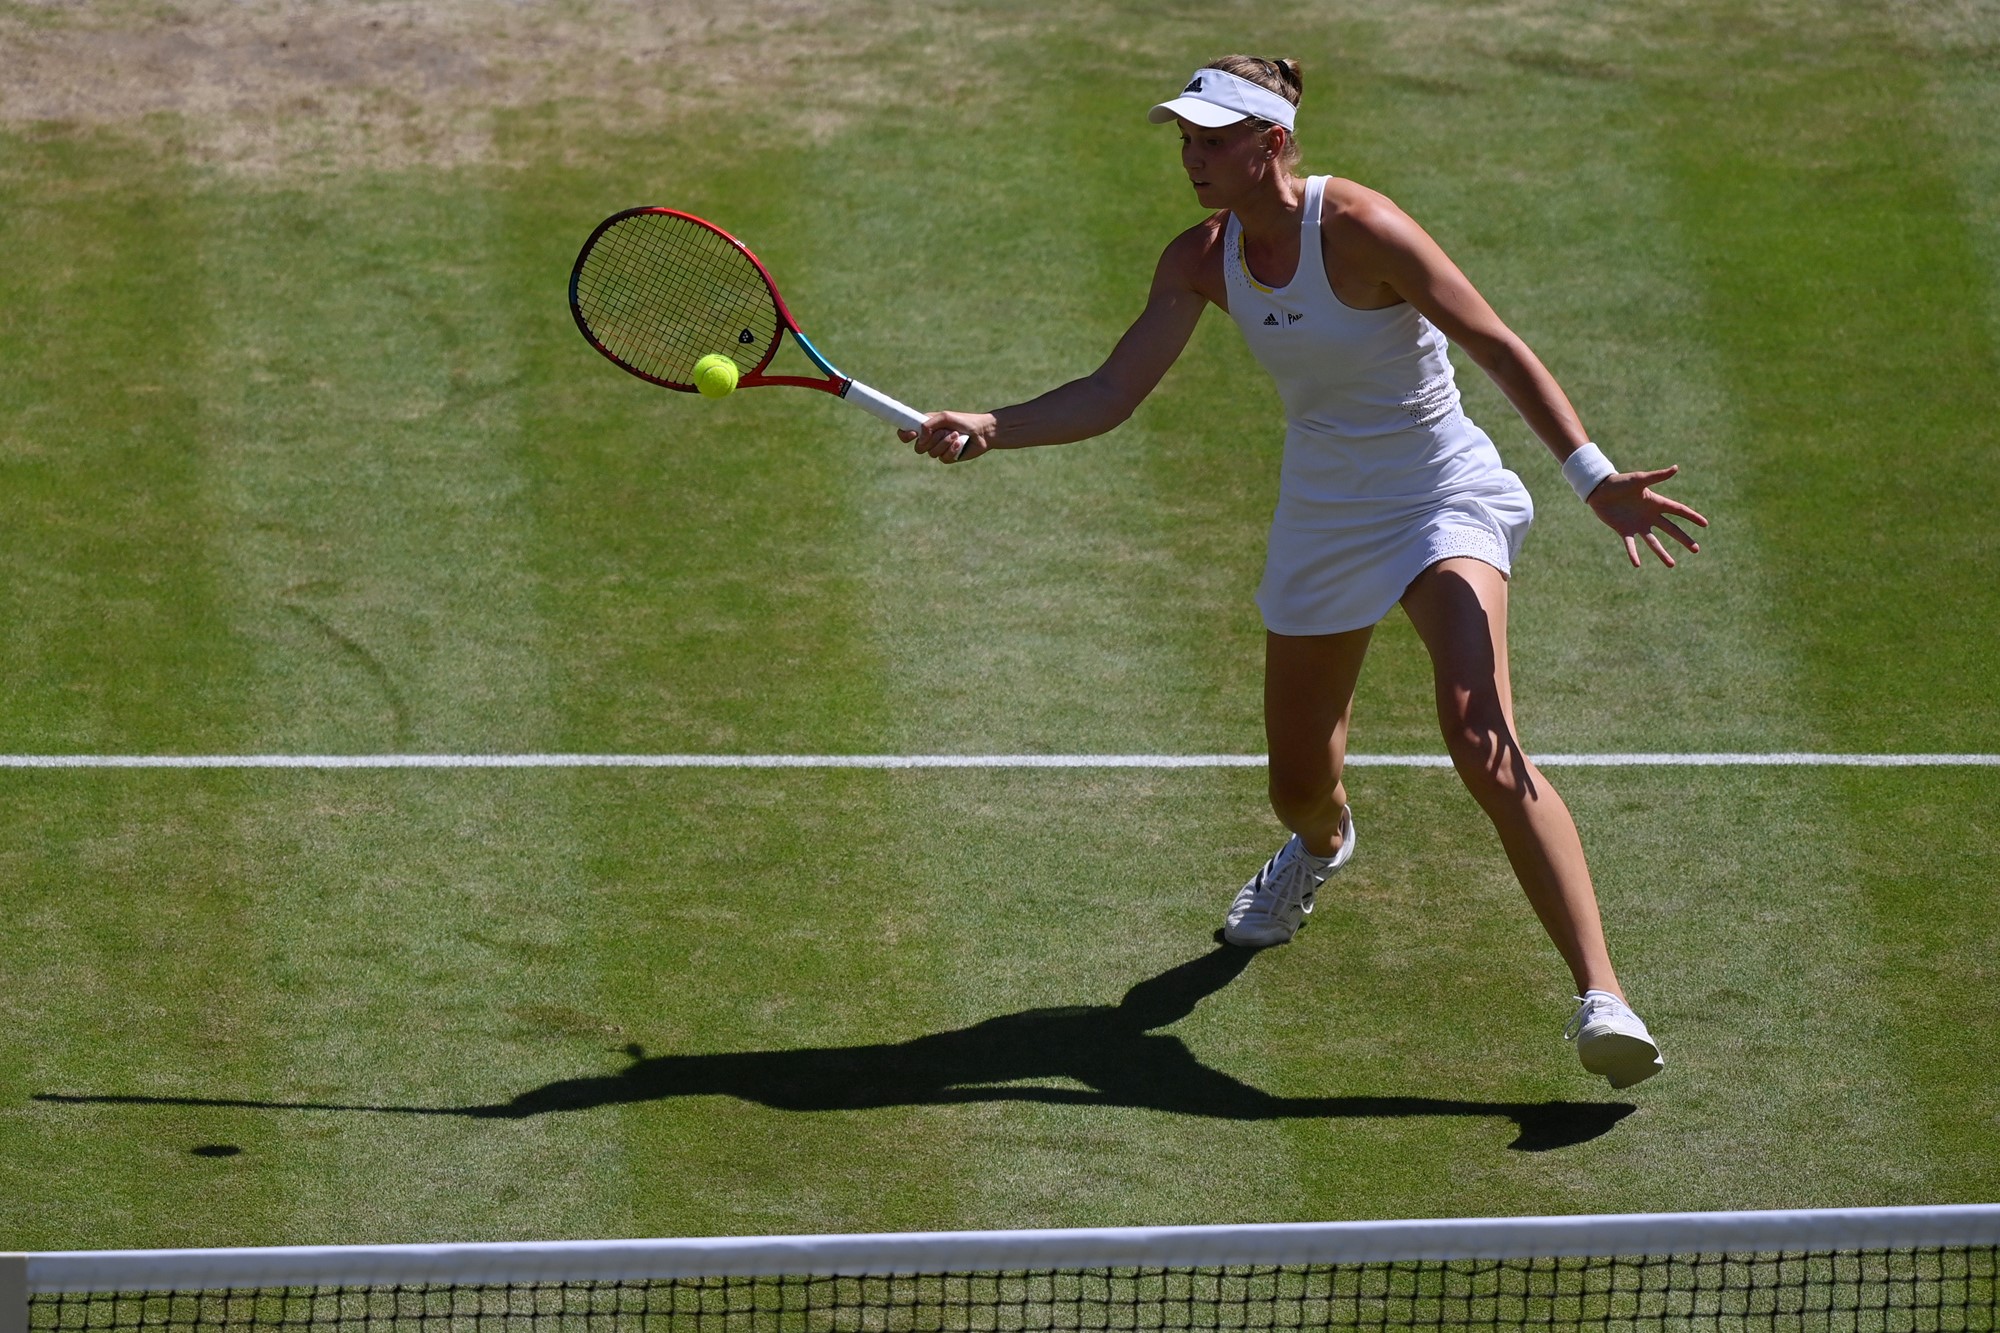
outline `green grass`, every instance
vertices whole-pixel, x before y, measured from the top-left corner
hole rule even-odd
[[[1621,15],[1593,7],[1065,7],[1054,30],[995,3],[884,11],[814,68],[591,135],[565,101],[493,112],[490,157],[449,167],[311,161],[254,173],[214,164],[197,118],[0,126],[0,617],[0,751],[106,753],[473,751],[1239,751],[1260,745],[1256,583],[1281,434],[1275,395],[1216,315],[1156,396],[1112,438],[949,469],[921,465],[851,407],[801,392],[694,401],[619,376],[575,337],[560,282],[583,234],[612,208],[655,199],[714,217],[756,245],[815,341],[843,367],[916,404],[1008,402],[1093,366],[1138,307],[1158,247],[1196,216],[1147,104],[1221,46],[1297,54],[1308,69],[1307,165],[1376,184],[1413,210],[1546,359],[1620,465],[1683,464],[1678,491],[1716,523],[1682,570],[1630,571],[1490,385],[1468,373],[1466,394],[1542,512],[1514,582],[1514,666],[1524,735],[1538,750],[1997,750],[1995,485],[1983,465],[2000,335],[1992,42],[1976,19],[1778,1]],[[1362,853],[1311,928],[1144,1038],[1112,1013],[1131,987],[1208,954],[1221,903],[1275,841],[1258,773],[0,772],[0,1248],[742,1233],[1945,1202],[2000,1198],[2000,1085],[1979,1050],[1999,1026],[1992,771],[1558,771],[1591,853],[1622,974],[1668,1049],[1668,1075],[1626,1095],[1591,1082],[1557,1040],[1568,989],[1479,814],[1448,772],[1357,770]],[[1423,652],[1399,614],[1381,629],[1356,703],[1356,750],[1436,751]],[[1194,1061],[1284,1102],[1210,1091]]]
[[[28,944],[13,951],[32,1029],[91,1035],[21,1050],[9,1079],[31,1093],[162,1098],[167,1104],[22,1103],[9,1114],[18,1166],[21,1227],[45,1245],[735,1232],[1841,1204],[1980,1197],[1991,1192],[1990,1094],[1932,1069],[1958,1010],[1929,1012],[1933,970],[1990,956],[1991,929],[1949,951],[1874,927],[1869,878],[1820,859],[1849,812],[1839,795],[1783,775],[1743,773],[1669,795],[1640,773],[1567,783],[1586,830],[1638,830],[1598,844],[1607,894],[1620,952],[1674,1058],[1671,1081],[1624,1098],[1591,1086],[1556,1042],[1561,980],[1449,775],[1371,773],[1357,783],[1377,849],[1296,947],[1270,953],[1167,1029],[1197,1061],[1279,1097],[1331,1100],[1271,1118],[1201,1115],[1185,1084],[1141,1081],[1154,1104],[1069,1105],[1088,1052],[1025,1074],[978,1047],[969,1067],[1021,1079],[1006,1093],[949,1100],[921,1062],[887,1076],[865,1059],[754,1070],[703,1069],[692,1058],[897,1044],[1027,1010],[1114,1005],[1132,985],[1210,951],[1216,885],[1267,839],[1245,774],[1142,776],[1058,785],[1039,775],[774,775],[721,784],[696,776],[301,775],[278,784],[180,776],[159,827],[117,830],[140,794],[95,811],[101,776],[10,784],[10,809],[43,811],[76,850],[25,893]],[[574,1108],[521,1117],[425,1116],[358,1107],[498,1107],[553,1083],[617,1074],[629,1045],[688,1061],[624,1102],[601,1088]],[[1521,1151],[1509,1109],[1554,1101],[1640,1108],[1600,1138],[1543,1152]],[[1913,893],[1986,854],[1937,816],[1896,821],[1929,846],[1918,866],[1876,873]],[[893,1103],[873,1109],[786,1109],[785,1096],[839,1099],[857,1087]],[[1118,932],[1049,929],[1051,918],[1134,921]],[[1107,1067],[1145,1074],[1142,1053],[1112,1044]],[[218,1110],[170,1104],[176,1097],[266,1103]],[[234,837],[203,828],[222,811],[239,812]],[[234,1159],[189,1154],[216,1141],[244,1148]],[[942,839],[931,802],[956,812]],[[16,813],[9,842],[36,831]]]

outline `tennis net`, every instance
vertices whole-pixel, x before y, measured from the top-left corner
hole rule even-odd
[[[1841,1330],[1994,1330],[2000,1312],[2000,1204],[1957,1207],[687,1240],[44,1253],[0,1257],[0,1333],[220,1333],[952,1333],[1150,1333],[1374,1329]]]

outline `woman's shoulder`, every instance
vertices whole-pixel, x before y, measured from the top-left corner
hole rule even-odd
[[[1167,246],[1164,257],[1194,260],[1213,254],[1219,255],[1223,246],[1229,215],[1227,211],[1218,211],[1174,237]]]
[[[1379,271],[1434,246],[1424,229],[1403,209],[1385,194],[1349,180],[1331,178],[1328,182],[1321,213],[1322,243],[1331,272],[1336,269],[1351,274]]]
[[[1354,181],[1338,177],[1328,177],[1324,189],[1321,217],[1322,226],[1338,226],[1374,230],[1407,219],[1407,214],[1387,195]]]
[[[1159,263],[1160,274],[1176,277],[1181,284],[1207,295],[1220,283],[1228,213],[1224,211],[1213,214],[1174,237],[1165,248]]]

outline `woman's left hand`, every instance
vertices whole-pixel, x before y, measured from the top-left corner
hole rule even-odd
[[[1636,543],[1642,539],[1665,565],[1673,568],[1676,563],[1653,530],[1662,528],[1690,552],[1699,552],[1699,544],[1669,516],[1683,518],[1705,529],[1709,521],[1689,506],[1654,492],[1651,487],[1676,475],[1677,465],[1658,470],[1615,474],[1602,480],[1590,493],[1586,502],[1597,516],[1621,536],[1630,561],[1635,568],[1641,565]]]

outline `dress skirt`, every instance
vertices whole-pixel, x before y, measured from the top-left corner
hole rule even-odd
[[[1268,631],[1291,636],[1335,634],[1372,626],[1388,614],[1417,576],[1433,564],[1452,557],[1474,557],[1508,575],[1534,517],[1531,497],[1514,472],[1496,468],[1472,487],[1414,501],[1356,500],[1309,507],[1281,504],[1270,530],[1266,565],[1256,600]]]

